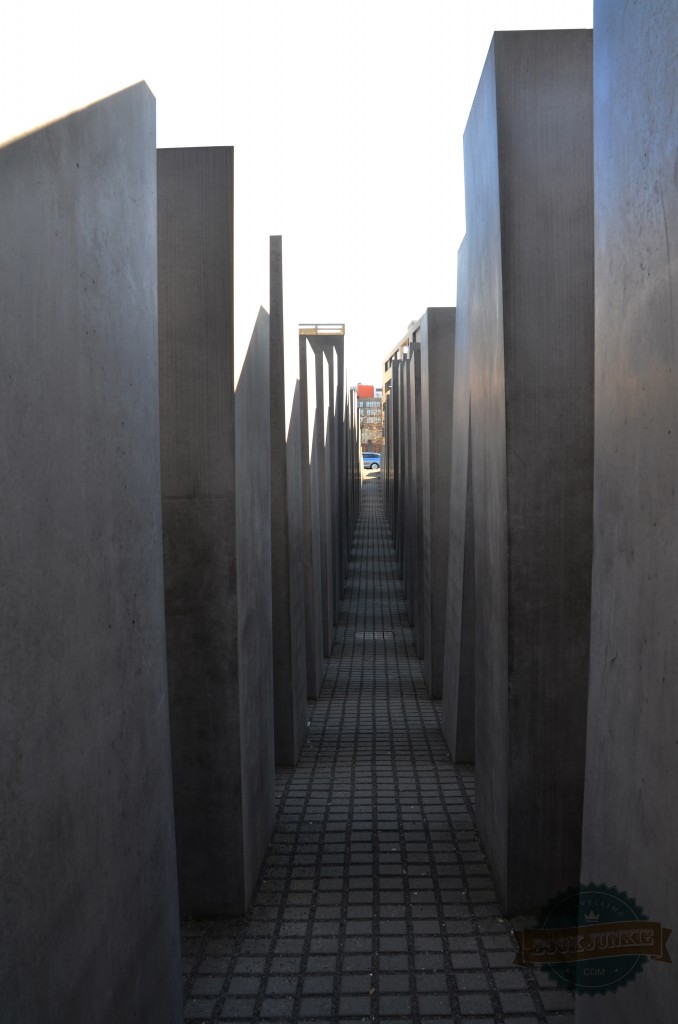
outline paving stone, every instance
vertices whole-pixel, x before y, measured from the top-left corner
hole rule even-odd
[[[295,995],[297,987],[297,978],[294,976],[270,976],[266,984],[266,995]]]
[[[500,999],[502,1008],[505,1013],[514,1013],[530,1011],[534,1011],[535,1007],[531,996],[527,993],[512,992],[500,992]]]
[[[568,991],[561,989],[557,989],[553,991],[541,991],[541,997],[542,1003],[547,1011],[563,1010],[572,1011],[574,1004],[574,996]]]
[[[402,1015],[411,1014],[412,1010],[412,1004],[410,995],[390,994],[379,995],[379,1014],[397,1014]]]
[[[455,974],[455,980],[457,987],[460,991],[487,991],[489,987],[489,981],[487,975],[482,971],[457,971]]]
[[[261,1019],[288,1019],[292,1018],[294,1006],[292,999],[282,999],[266,998],[263,1002],[259,1014]]]
[[[353,995],[349,996],[342,996],[339,1003],[339,1016],[365,1015],[370,1013],[371,1002],[369,996],[358,996]]]
[[[228,988],[228,996],[239,995],[256,995],[259,990],[261,982],[259,976],[234,976],[230,982]]]
[[[249,1019],[254,1013],[255,999],[245,999],[228,997],[224,1003],[221,1012],[221,1017],[227,1019]]]
[[[313,1017],[323,1021],[328,1021],[331,1016],[332,1001],[330,997],[319,997],[301,999],[299,1014],[303,1018]]]
[[[458,997],[460,1006],[461,1013],[465,1015],[488,1013],[492,1013],[492,1003],[489,995],[479,994],[472,994],[460,993]]]
[[[387,974],[379,974],[377,987],[380,994],[399,993],[405,993],[410,991],[409,979],[408,975],[396,974],[391,975]]]
[[[422,1015],[442,1015],[449,1019],[452,1013],[450,996],[448,994],[437,993],[435,994],[424,994],[419,997],[419,1010]]]
[[[191,999],[185,1003],[184,1012],[185,1020],[190,1021],[196,1020],[209,1019],[216,1004],[216,1000],[212,999]]]
[[[220,995],[225,979],[224,977],[214,977],[203,975],[197,975],[190,988],[191,997],[214,996]]]

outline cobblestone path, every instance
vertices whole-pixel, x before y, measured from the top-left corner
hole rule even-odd
[[[513,967],[514,946],[509,923],[501,917],[488,866],[473,822],[473,770],[452,765],[439,729],[437,708],[427,697],[376,480],[363,485],[363,501],[338,628],[320,699],[310,707],[310,734],[296,769],[279,772],[277,825],[248,918],[235,922],[187,922],[182,929],[186,994],[185,1021],[278,1022],[396,1022],[531,1022],[573,1021],[572,997],[553,986],[546,975]]]

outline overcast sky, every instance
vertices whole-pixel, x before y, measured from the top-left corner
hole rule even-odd
[[[4,54],[0,66],[0,139],[7,139],[143,79],[156,96],[158,146],[235,145],[236,366],[242,360],[259,305],[268,306],[268,236],[282,234],[288,368],[296,373],[296,323],[345,321],[348,381],[381,384],[382,359],[428,306],[456,304],[456,252],[464,234],[462,134],[494,30],[592,27],[592,0],[331,0],[194,0],[188,4],[71,2],[4,0],[0,20]]]

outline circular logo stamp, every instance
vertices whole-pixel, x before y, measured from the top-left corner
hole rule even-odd
[[[560,986],[577,993],[602,994],[624,986],[636,976],[650,959],[671,963],[666,944],[671,931],[650,920],[633,898],[615,888],[594,882],[565,891],[549,902],[536,927],[516,934],[521,949],[514,962],[525,965],[540,966],[557,981]]]

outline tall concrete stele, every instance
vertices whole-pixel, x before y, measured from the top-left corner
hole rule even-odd
[[[147,1024],[178,1024],[183,1021],[166,671],[160,488],[157,337],[157,236],[155,100],[143,82],[0,147],[0,309],[2,365],[0,376],[0,464],[2,468],[2,539],[0,543],[0,869],[0,1016],[3,1021],[96,1024],[138,1021]]]
[[[178,869],[182,912],[193,917],[245,914],[274,824],[273,656],[272,652],[269,373],[269,316],[261,309],[236,390],[234,394],[233,312],[233,149],[226,147],[158,150],[160,411],[167,638]]]
[[[307,681],[301,476],[300,419],[301,415],[298,386],[291,411],[290,444],[286,435],[282,249],[282,237],[270,236],[270,425],[272,605],[275,742],[276,764],[282,766],[296,765],[307,731]]]
[[[449,415],[454,389],[455,347],[455,309],[451,307],[433,307],[426,310],[416,326],[416,336],[421,348],[421,449],[422,471],[422,554],[421,589],[424,677],[430,695],[436,699],[442,696],[448,576],[451,451],[454,431],[450,430]]]
[[[344,362],[344,324],[314,324],[299,326],[299,356],[302,406],[302,422],[303,516],[305,535],[305,591],[307,636],[312,635],[314,639],[307,647],[309,697],[316,698],[322,678],[322,656],[329,657],[337,620],[348,549],[346,491],[347,454],[346,443],[346,388]],[[320,592],[314,578],[314,572],[320,576]]]
[[[475,757],[475,581],[473,515],[473,497],[471,461],[469,309],[472,304],[470,290],[475,282],[469,280],[467,270],[467,245],[464,239],[458,253],[457,304],[455,323],[454,368],[451,426],[451,456],[449,466],[449,526],[442,690],[442,730],[453,760],[458,763],[474,762]]]
[[[477,822],[506,913],[537,910],[579,878],[589,650],[593,459],[593,201],[592,32],[576,31],[495,33],[464,134],[467,281],[473,283],[467,314],[470,355],[476,630],[475,719]]]
[[[650,962],[625,986],[599,997],[577,999],[576,1024],[628,1024],[675,1021],[678,1008],[676,852],[678,848],[678,689],[676,675],[678,664],[678,347],[678,177],[675,146],[678,139],[678,18],[673,0],[650,0],[621,6],[613,0],[596,0],[594,13],[595,237],[596,305],[594,527],[591,651],[582,862],[582,883],[601,882],[628,893],[651,920],[673,929],[669,949],[674,965]]]

